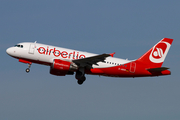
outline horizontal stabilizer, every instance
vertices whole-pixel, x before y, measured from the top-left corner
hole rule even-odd
[[[162,67],[158,68],[154,68],[146,69],[150,72],[160,72],[168,69],[170,68],[165,67]]]

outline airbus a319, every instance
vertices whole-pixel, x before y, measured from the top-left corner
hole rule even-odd
[[[139,58],[135,60],[127,60],[113,57],[115,53],[107,54],[96,54],[75,50],[59,47],[32,42],[27,42],[19,43],[15,46],[11,47],[6,50],[7,54],[19,60],[19,62],[28,64],[28,68],[26,70],[27,73],[30,72],[30,68],[33,63],[41,64],[50,66],[50,74],[59,76],[72,75],[75,73],[75,77],[80,85],[86,80],[85,74],[89,74],[96,75],[114,77],[142,77],[155,76],[170,75],[171,73],[167,67],[161,67],[169,50],[173,41],[173,39],[168,38],[164,38],[143,55]]]

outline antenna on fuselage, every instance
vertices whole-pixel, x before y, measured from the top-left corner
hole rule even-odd
[[[36,43],[38,41],[33,42]]]

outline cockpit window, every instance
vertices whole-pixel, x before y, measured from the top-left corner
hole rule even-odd
[[[23,48],[23,45],[17,45],[13,46],[16,47]]]

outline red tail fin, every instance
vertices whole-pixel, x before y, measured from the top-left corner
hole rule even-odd
[[[165,38],[163,39],[154,46],[148,51],[138,59],[136,60],[138,61],[153,67],[161,67],[169,50],[171,45],[173,41],[173,39]]]

